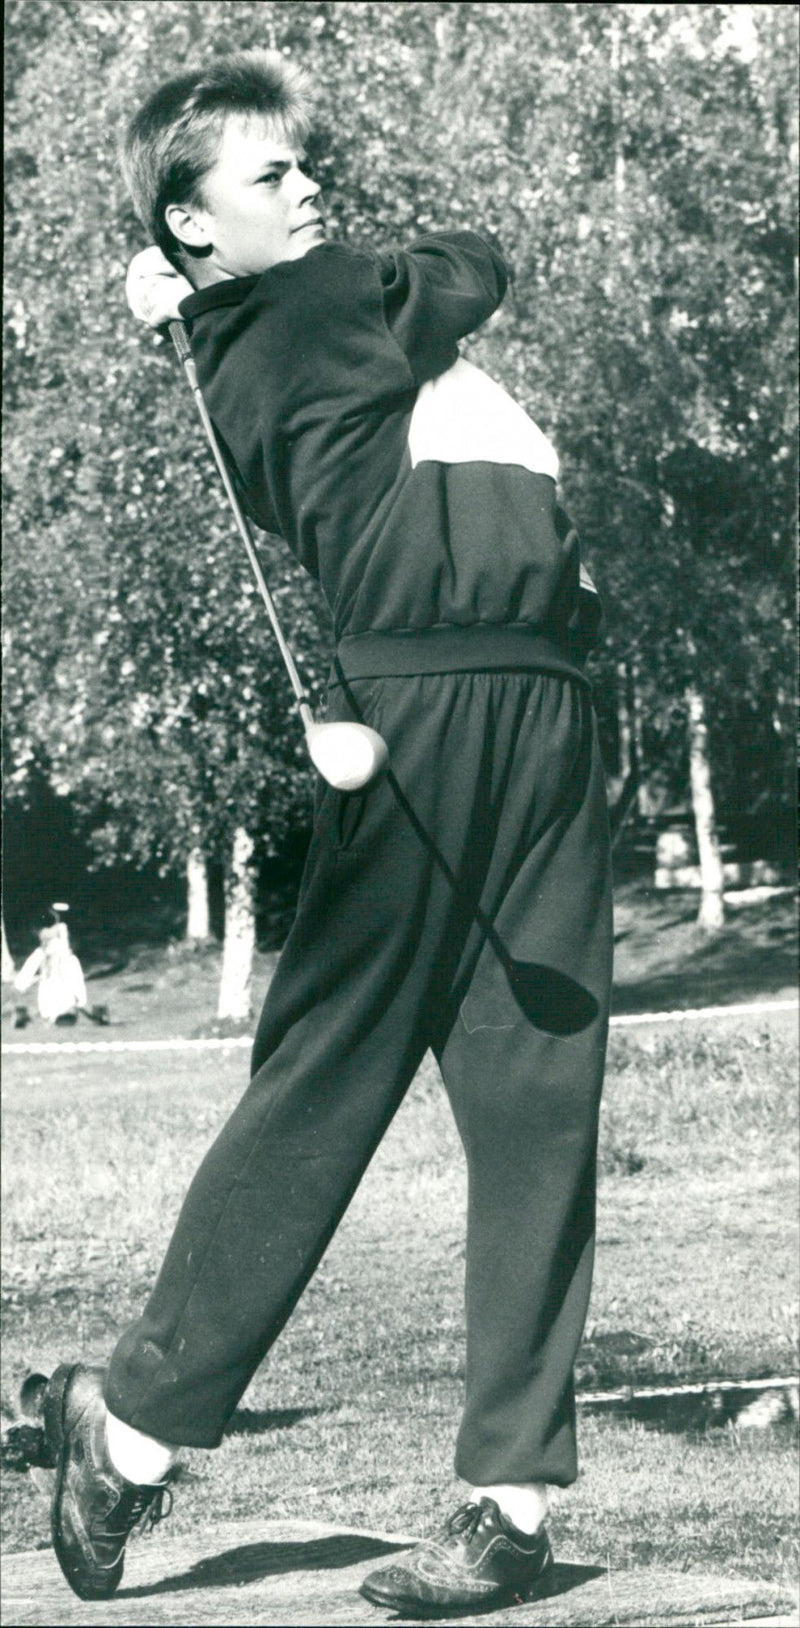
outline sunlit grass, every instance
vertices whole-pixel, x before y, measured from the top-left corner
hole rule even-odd
[[[402,1531],[416,1529],[458,1497],[450,1462],[461,1400],[464,1173],[460,1149],[438,1073],[428,1060],[378,1154],[317,1275],[245,1399],[235,1430],[216,1455],[189,1454],[171,1526],[180,1532],[214,1511],[220,1520],[263,1510]],[[587,1341],[577,1376],[584,1385],[790,1370],[795,1364],[795,1047],[790,1032],[710,1033],[692,1028],[641,1042],[627,1034],[612,1039],[602,1136],[598,1264]],[[76,1356],[102,1361],[148,1291],[187,1181],[245,1083],[246,1058],[233,1054],[12,1059],[5,1069],[5,1410],[25,1369]],[[607,1419],[582,1422],[582,1478],[558,1503],[553,1524],[557,1541],[576,1555],[622,1568],[641,1564],[738,1571],[771,1579],[788,1571],[797,1474],[784,1430],[740,1439],[725,1429],[686,1439]],[[25,1477],[7,1476],[5,1494],[8,1547],[47,1542],[47,1506]],[[618,1344],[625,1330],[635,1335],[629,1355]]]

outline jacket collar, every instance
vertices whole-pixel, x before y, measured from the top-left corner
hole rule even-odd
[[[312,246],[308,254],[297,260],[288,260],[280,262],[261,273],[237,278],[226,278],[192,294],[179,303],[181,318],[191,320],[207,311],[241,304],[264,278],[295,276],[310,257],[329,250],[334,245],[325,243]]]
[[[251,275],[246,277],[223,279],[188,296],[180,302],[179,309],[182,318],[191,320],[209,310],[222,307],[238,305],[246,298],[259,280],[259,276]]]

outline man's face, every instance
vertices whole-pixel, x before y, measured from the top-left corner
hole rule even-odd
[[[199,246],[211,245],[211,254],[194,264],[203,270],[202,282],[260,273],[279,262],[298,259],[326,238],[319,186],[299,168],[306,155],[276,135],[275,126],[265,119],[230,117],[226,124],[216,163],[201,182],[202,206],[185,209],[192,236],[182,230],[180,237]]]

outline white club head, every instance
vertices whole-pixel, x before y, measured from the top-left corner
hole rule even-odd
[[[382,737],[367,725],[349,721],[310,724],[306,729],[306,739],[311,759],[321,776],[334,788],[346,792],[360,790],[370,783],[384,768],[388,759],[388,750]]]

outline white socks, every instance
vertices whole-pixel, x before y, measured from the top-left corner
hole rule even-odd
[[[107,1410],[106,1415],[106,1442],[111,1461],[118,1474],[136,1485],[151,1485],[163,1481],[179,1457],[180,1449],[130,1427]],[[521,1532],[533,1536],[549,1513],[548,1491],[545,1482],[523,1484],[499,1484],[472,1488],[473,1499],[477,1502],[483,1497],[493,1498],[504,1516]]]
[[[179,1449],[130,1427],[107,1410],[106,1415],[106,1443],[110,1459],[118,1474],[136,1485],[150,1485],[163,1481],[179,1455]]]
[[[524,1534],[533,1535],[544,1520],[549,1507],[546,1483],[525,1484],[503,1484],[472,1488],[474,1498],[477,1502],[483,1497],[491,1498],[496,1502],[502,1514]]]
[[[179,1457],[180,1449],[130,1427],[107,1410],[106,1415],[106,1440],[109,1457],[119,1475],[136,1485],[151,1485],[163,1481]],[[547,1487],[544,1482],[523,1484],[499,1484],[472,1488],[473,1499],[477,1502],[483,1497],[493,1498],[504,1516],[524,1534],[533,1535],[545,1519],[549,1508]]]

